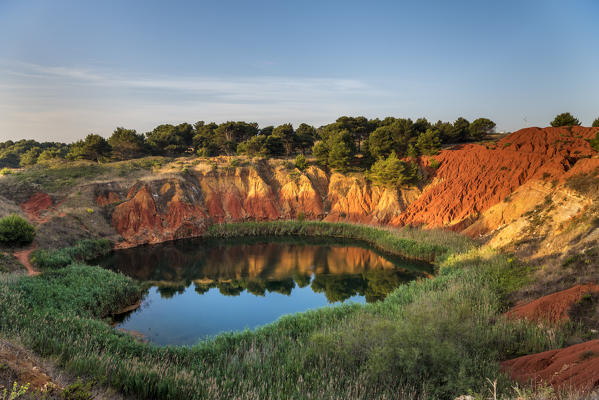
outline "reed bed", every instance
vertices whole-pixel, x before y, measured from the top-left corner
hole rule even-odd
[[[207,236],[220,237],[250,234],[348,236],[375,244],[383,250],[432,257],[437,260],[439,272],[436,277],[412,282],[398,288],[383,301],[368,305],[349,304],[286,316],[257,330],[223,334],[202,341],[191,347],[161,347],[137,341],[130,335],[113,330],[103,317],[138,298],[142,289],[126,276],[96,267],[75,264],[34,277],[3,275],[0,281],[0,334],[17,340],[40,355],[55,357],[59,365],[77,375],[110,385],[126,395],[147,399],[346,399],[449,398],[468,393],[481,393],[487,390],[487,379],[497,380],[499,393],[510,394],[512,385],[498,370],[498,360],[557,347],[565,340],[560,330],[548,335],[545,329],[525,322],[514,322],[501,317],[505,307],[502,295],[525,282],[525,268],[503,255],[478,249],[457,239],[451,248],[438,243],[440,236],[405,231],[396,235],[395,231],[338,224],[277,222],[237,224],[212,227]],[[427,237],[416,244],[415,236]]]

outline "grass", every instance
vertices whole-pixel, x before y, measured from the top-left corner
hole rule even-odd
[[[451,253],[462,252],[474,247],[474,242],[466,237],[442,229],[424,231],[419,229],[408,227],[397,229],[376,228],[371,226],[342,223],[335,223],[289,220],[291,221],[259,222],[249,222],[211,225],[204,236],[214,238],[227,238],[243,236],[267,236],[271,237],[290,236],[341,238],[353,239],[365,242],[380,250],[410,258],[428,261],[440,260]]]
[[[112,245],[108,239],[85,239],[77,242],[74,246],[62,248],[57,250],[51,250],[39,249],[34,251],[31,256],[32,263],[38,268],[42,270],[49,270],[62,268],[75,262],[81,262],[90,261],[108,253],[112,250]]]
[[[101,318],[138,298],[141,289],[127,277],[96,267],[73,265],[34,277],[4,276],[0,281],[0,334],[17,340],[41,355],[55,357],[59,365],[75,374],[115,387],[124,394],[140,398],[165,399],[242,399],[295,398],[341,399],[430,398],[450,399],[465,393],[481,393],[487,390],[487,379],[497,380],[499,393],[511,393],[511,383],[499,371],[498,360],[557,347],[564,342],[559,331],[549,336],[543,328],[525,322],[511,321],[501,317],[505,307],[504,295],[525,282],[521,266],[506,256],[473,247],[470,241],[450,237],[450,233],[403,230],[395,231],[339,224],[277,222],[261,224],[235,224],[212,228],[207,234],[216,237],[277,234],[352,235],[353,239],[365,240],[384,249],[394,246],[393,251],[437,258],[439,273],[435,278],[415,281],[398,288],[383,301],[368,305],[351,304],[290,315],[257,330],[222,334],[191,347],[162,347],[138,342],[129,335],[115,331]],[[440,243],[448,235],[448,246]]]

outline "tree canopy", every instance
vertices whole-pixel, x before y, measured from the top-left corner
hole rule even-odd
[[[580,121],[571,114],[568,112],[558,114],[551,123],[552,128],[553,127],[572,126],[577,126],[581,125]]]

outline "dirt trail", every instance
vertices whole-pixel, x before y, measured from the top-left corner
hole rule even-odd
[[[24,265],[27,270],[28,275],[33,276],[40,274],[40,272],[36,270],[33,266],[30,261],[30,257],[31,253],[35,250],[36,246],[35,245],[27,249],[16,252],[15,251],[13,255]]]

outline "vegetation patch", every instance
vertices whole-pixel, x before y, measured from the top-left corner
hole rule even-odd
[[[75,264],[34,277],[3,277],[0,281],[0,334],[14,338],[41,355],[57,357],[59,365],[75,374],[92,378],[101,384],[109,384],[125,394],[141,398],[167,399],[236,398],[394,398],[399,395],[426,398],[452,398],[463,393],[482,393],[486,388],[486,379],[497,380],[499,393],[512,393],[511,384],[499,371],[498,360],[557,347],[563,343],[561,330],[549,335],[541,328],[527,322],[506,320],[501,314],[506,310],[504,295],[524,282],[512,277],[519,266],[506,256],[474,248],[471,241],[454,234],[411,229],[385,230],[356,225],[287,221],[283,222],[231,224],[211,227],[207,236],[226,237],[246,235],[283,235],[344,236],[367,241],[384,250],[436,258],[440,272],[437,277],[409,283],[398,288],[383,301],[367,305],[349,304],[290,315],[255,331],[222,334],[191,347],[162,347],[138,342],[129,335],[115,331],[101,318],[138,299],[142,289],[129,278],[100,268]]]
[[[62,248],[57,250],[50,250],[40,249],[36,250],[32,253],[31,260],[35,266],[42,270],[49,270],[62,268],[75,262],[84,262],[93,260],[110,252],[112,247],[111,242],[107,239],[85,239],[77,242],[74,246]]]
[[[35,227],[24,218],[16,214],[12,214],[0,219],[0,244],[12,246],[13,245],[22,245],[31,243],[35,237]]]

